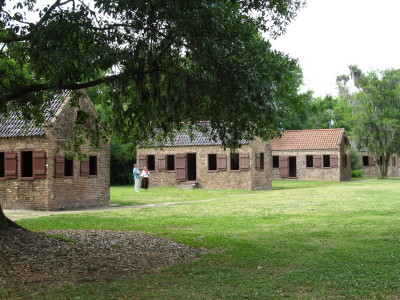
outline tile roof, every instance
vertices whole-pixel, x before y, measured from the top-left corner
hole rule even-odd
[[[283,132],[282,136],[271,141],[272,150],[305,150],[334,149],[338,149],[341,141],[344,134],[344,128],[338,128],[336,129],[322,129],[300,130],[288,130]]]
[[[218,146],[222,145],[221,140],[217,138],[213,139],[212,137],[213,135],[212,128],[210,127],[208,122],[202,122],[202,126],[205,128],[205,132],[198,130],[194,129],[191,134],[189,131],[180,131],[174,134],[172,140],[168,139],[161,142],[156,143],[156,147],[163,147],[186,146],[212,146],[216,145]],[[248,144],[248,141],[244,140],[240,140],[240,144],[245,145],[243,144]]]
[[[19,113],[13,111],[8,118],[0,117],[0,138],[9,137],[35,136],[44,135],[44,126],[37,126],[31,121],[26,121],[21,119]],[[52,118],[57,111],[60,107],[64,100],[60,99],[54,99],[50,104],[45,110],[44,114],[45,118],[45,123],[50,122]]]

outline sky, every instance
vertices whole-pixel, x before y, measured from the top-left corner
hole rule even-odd
[[[303,91],[310,89],[314,91],[314,97],[323,97],[328,94],[337,95],[336,82],[336,76],[348,73],[348,65],[358,65],[363,71],[380,70],[391,68],[400,68],[400,0],[307,0],[307,6],[300,11],[297,17],[287,28],[287,33],[276,40],[270,40],[274,48],[284,52],[297,59],[303,71],[304,81]]]

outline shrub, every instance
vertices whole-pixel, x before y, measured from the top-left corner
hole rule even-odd
[[[363,166],[362,162],[360,158],[360,157],[355,149],[351,148],[350,149],[348,152],[349,157],[350,155],[351,161],[351,169],[354,170],[360,170]]]
[[[359,170],[352,170],[351,173],[351,177],[354,178],[361,178],[363,176],[361,171]]]

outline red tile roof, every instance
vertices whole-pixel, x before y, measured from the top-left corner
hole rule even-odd
[[[288,130],[283,132],[282,137],[271,140],[272,150],[297,150],[332,149],[338,149],[339,145],[342,140],[344,133],[344,128],[338,128],[336,129],[321,129],[299,130]]]

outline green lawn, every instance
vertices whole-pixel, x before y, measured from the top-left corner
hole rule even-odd
[[[135,194],[132,187],[112,187],[112,202],[120,204],[136,204],[209,199],[210,201],[167,206],[124,208],[108,211],[97,211],[88,213],[62,215],[22,220],[18,223],[30,229],[94,229],[137,230],[151,233],[195,246],[204,246],[225,250],[217,254],[209,254],[194,262],[168,268],[155,275],[147,275],[138,280],[123,279],[108,283],[70,284],[64,287],[35,291],[30,299],[287,299],[398,299],[400,292],[400,180],[369,180],[337,183],[323,182],[274,181],[274,190],[253,192],[204,190],[182,191],[175,188],[152,189]]]

